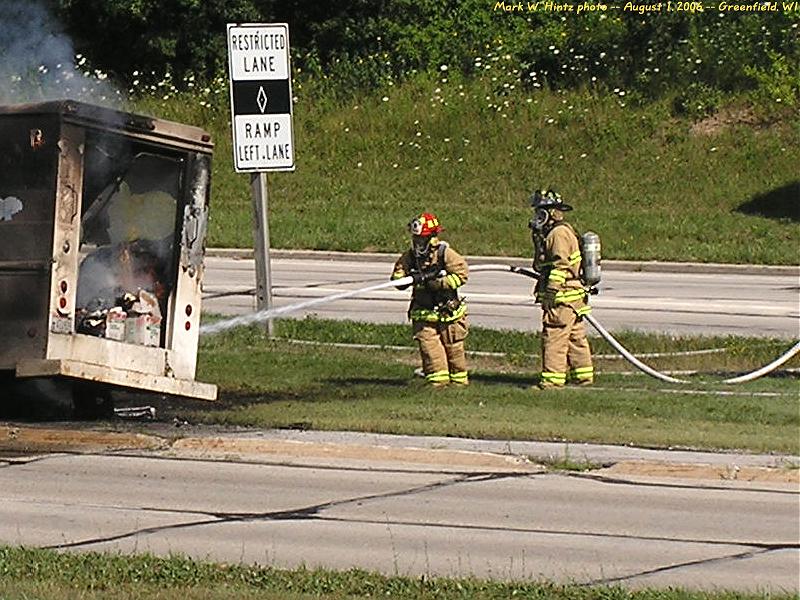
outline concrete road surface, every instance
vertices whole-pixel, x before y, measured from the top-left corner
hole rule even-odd
[[[777,337],[789,340],[800,338],[800,269],[792,267],[742,267],[606,262],[600,294],[591,299],[596,318],[610,331],[635,330],[683,335],[731,335]],[[388,255],[350,255],[342,253],[286,252],[273,252],[272,267],[274,306],[281,307],[351,289],[356,289],[388,279],[395,257]],[[471,323],[489,328],[534,331],[540,327],[540,311],[531,298],[532,280],[515,274],[496,272],[475,272],[462,290],[469,303]],[[255,310],[255,282],[254,261],[240,251],[211,251],[206,263],[204,311],[229,315],[247,314]],[[311,314],[330,319],[346,319],[383,323],[405,323],[409,292],[388,288],[317,306],[288,315],[298,318]],[[470,258],[471,265],[497,263],[527,265],[523,259]]]
[[[325,447],[299,464],[291,464],[315,445],[302,442],[280,447],[294,459],[279,456],[230,462],[208,459],[215,449],[218,456],[242,456],[244,440],[225,440],[206,446],[184,443],[181,448],[137,453],[52,454],[0,459],[0,542],[69,550],[178,553],[215,561],[254,563],[279,567],[316,566],[338,569],[357,567],[391,574],[461,576],[502,579],[540,579],[587,584],[618,584],[633,588],[677,586],[689,588],[797,592],[800,588],[800,530],[797,485],[721,478],[707,479],[640,478],[601,473],[549,473],[530,463],[476,462],[472,453],[427,449],[424,464],[401,447],[394,458],[372,462]]]

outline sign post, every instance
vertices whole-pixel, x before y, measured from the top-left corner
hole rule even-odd
[[[234,165],[236,172],[250,172],[254,214],[254,248],[256,271],[257,311],[272,309],[271,273],[269,251],[268,200],[267,171],[293,171],[295,167],[292,110],[291,74],[289,55],[289,32],[287,23],[274,24],[228,24],[227,31]],[[267,334],[273,336],[273,320],[267,319]]]
[[[268,217],[268,193],[266,173],[251,173],[251,191],[253,204],[254,220],[253,232],[254,236],[254,251],[256,282],[256,307],[257,311],[268,310],[273,307],[272,294],[272,283],[270,261],[270,247]],[[274,327],[272,318],[266,320],[266,331],[270,339],[274,334]]]

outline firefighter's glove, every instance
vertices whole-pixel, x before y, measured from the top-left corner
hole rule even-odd
[[[438,277],[438,270],[430,269],[425,271],[412,273],[413,281],[414,285],[420,286],[432,281]]]
[[[555,298],[556,292],[552,290],[545,290],[540,296],[540,300],[541,306],[543,310],[549,310],[555,307]]]

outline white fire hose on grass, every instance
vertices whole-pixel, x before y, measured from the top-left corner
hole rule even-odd
[[[648,375],[666,382],[684,384],[693,383],[687,380],[675,378],[659,372],[640,361],[615,339],[590,313],[583,316],[612,347],[634,366]],[[754,371],[735,377],[723,380],[722,383],[729,384],[741,383],[753,380],[768,374],[789,360],[800,352],[800,340],[783,354],[770,363]],[[529,277],[538,280],[539,274],[532,270],[508,265],[497,265],[478,265],[471,267],[470,271],[505,271]]]

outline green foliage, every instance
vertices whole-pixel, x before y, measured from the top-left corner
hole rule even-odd
[[[786,106],[795,107],[800,100],[800,71],[795,64],[791,64],[785,55],[780,54],[770,49],[767,53],[768,63],[765,67],[748,65],[745,69],[746,74],[750,76],[758,83],[757,90],[764,104],[781,103]]]
[[[192,73],[204,83],[223,73],[226,63],[225,24],[229,22],[289,22],[295,67],[325,82],[328,93],[344,97],[353,92],[403,80],[419,72],[439,72],[444,66],[452,74],[473,75],[500,57],[514,65],[514,79],[519,85],[563,90],[586,86],[623,89],[642,98],[657,98],[677,92],[687,97],[676,106],[685,111],[700,104],[702,114],[713,107],[713,93],[733,93],[762,90],[771,101],[780,96],[785,104],[798,100],[797,78],[800,71],[800,41],[796,20],[790,12],[722,13],[715,11],[692,13],[674,12],[643,16],[630,12],[587,12],[565,16],[545,11],[508,14],[487,0],[355,0],[325,4],[310,0],[241,0],[205,2],[194,0],[50,0],[77,41],[76,49],[90,58],[93,66],[112,73],[130,85],[134,71],[158,77],[167,72],[179,80]]]
[[[606,259],[795,264],[800,260],[796,199],[800,89],[800,35],[790,13],[720,13],[610,16],[596,13],[559,17],[551,13],[504,14],[482,0],[451,2],[396,0],[313,3],[306,1],[235,0],[231,2],[52,0],[77,38],[82,76],[71,79],[82,88],[95,65],[105,65],[128,84],[134,110],[200,126],[210,131],[216,143],[209,244],[246,247],[252,244],[249,179],[232,171],[227,79],[223,71],[225,22],[287,20],[292,28],[297,172],[270,177],[271,230],[274,247],[396,252],[406,243],[402,226],[412,213],[431,208],[449,224],[448,241],[467,254],[528,256],[530,249],[526,199],[533,185],[554,185],[576,205],[576,226],[598,230],[603,239]]]
[[[674,101],[674,112],[679,115],[687,116],[694,120],[697,120],[715,113],[720,106],[723,100],[723,95],[720,90],[702,82],[692,82],[685,88],[678,93]]]
[[[259,21],[261,13],[250,0],[227,0],[223,2],[208,2],[194,0],[50,0],[74,40],[76,50],[89,57],[93,67],[114,75],[117,81],[130,85],[135,79],[142,79],[154,84],[168,72],[180,79],[192,73],[206,82],[224,71],[227,63],[226,46],[226,22]]]

